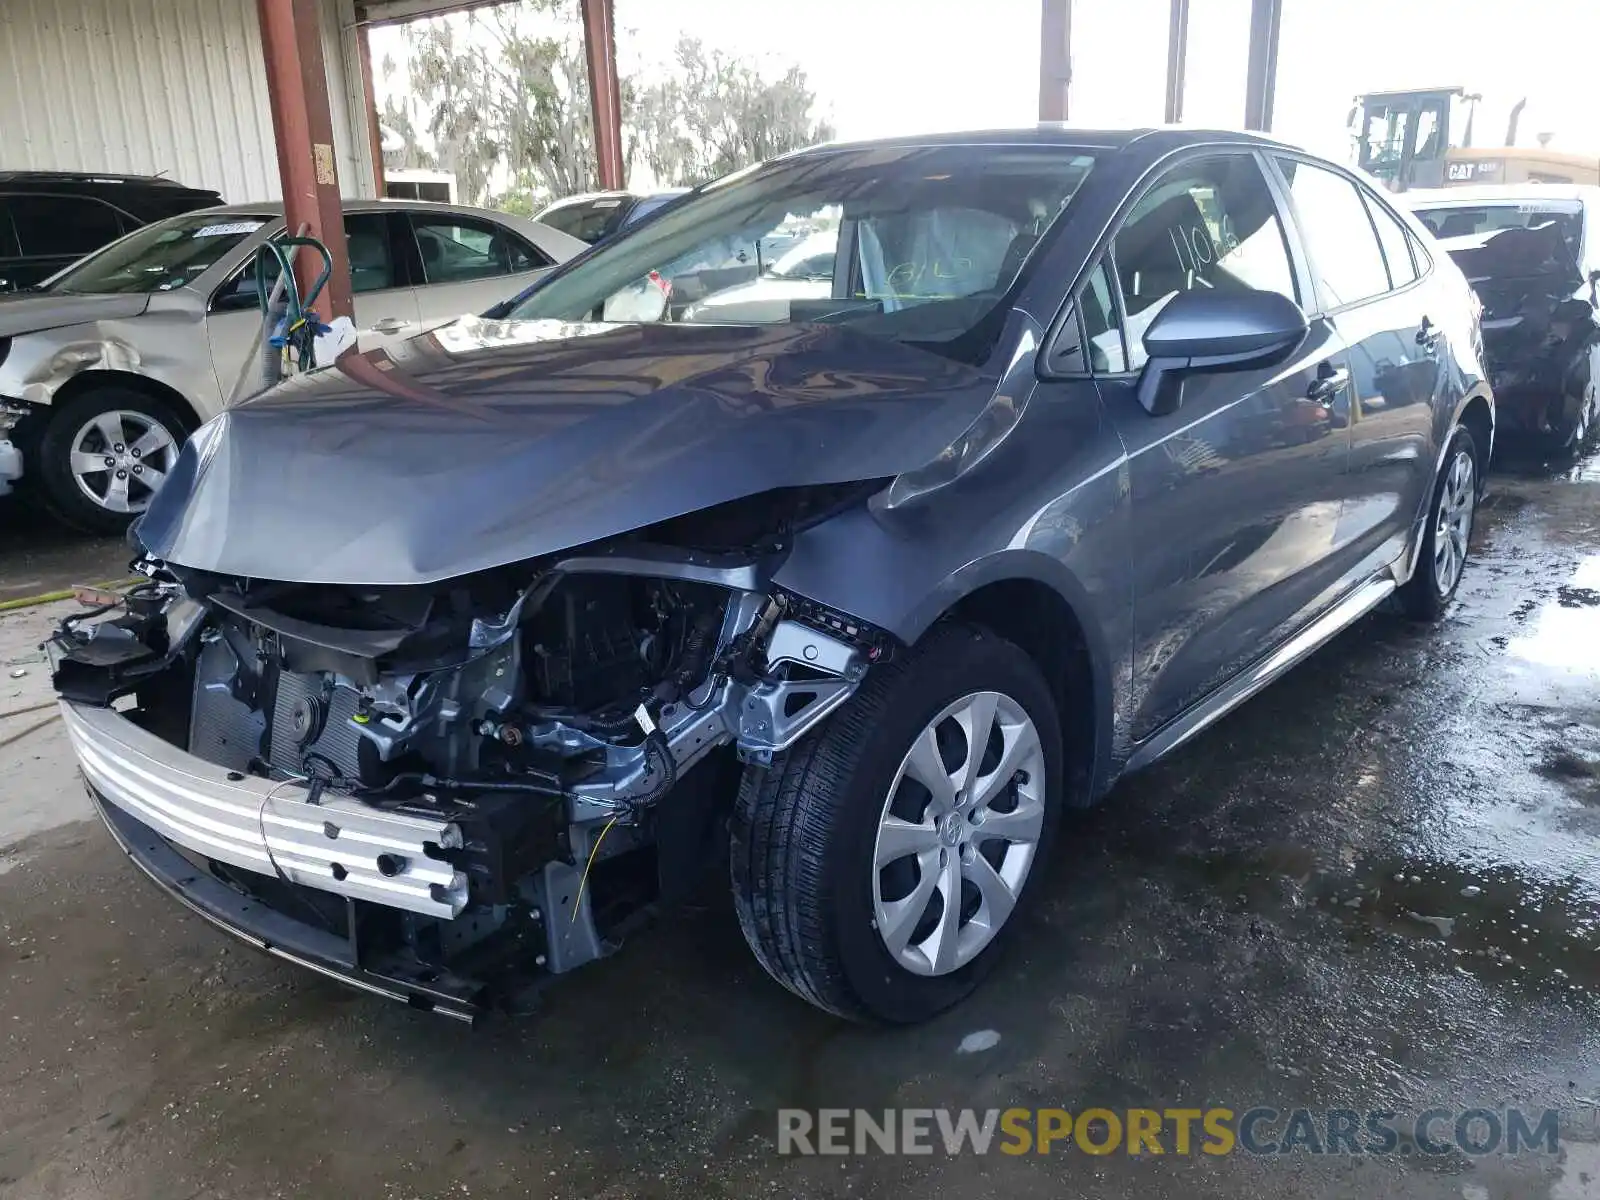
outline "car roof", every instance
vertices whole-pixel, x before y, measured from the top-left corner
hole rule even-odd
[[[1251,143],[1279,149],[1295,149],[1287,144],[1259,134],[1240,130],[1199,128],[1187,126],[1146,126],[1116,129],[1077,126],[1064,123],[1042,122],[1035,125],[1010,128],[996,128],[845,142],[832,142],[794,152],[791,157],[845,150],[866,150],[878,148],[952,147],[957,146],[1053,146],[1117,151],[1147,139],[1166,147],[1222,141]]]
[[[1542,201],[1582,201],[1600,208],[1600,186],[1550,183],[1526,183],[1470,186],[1412,190],[1399,197],[1408,207],[1462,205],[1479,205],[1497,203],[1536,203]]]
[[[113,173],[48,170],[0,170],[0,185],[82,183],[113,186],[126,185],[194,190],[205,189],[189,189],[179,181],[162,176],[132,175]]]
[[[341,201],[344,213],[382,211],[391,209],[432,211],[444,214],[469,216],[486,214],[504,219],[512,215],[466,205],[399,198],[369,199],[345,198]],[[204,214],[264,217],[283,217],[284,207],[280,201],[263,201],[214,206],[197,211]]]
[[[555,209],[603,200],[619,201],[638,197],[638,193],[622,190],[610,190],[579,193],[565,196],[551,201],[542,211],[549,211]]]

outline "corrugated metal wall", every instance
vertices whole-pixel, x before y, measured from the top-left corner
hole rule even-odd
[[[278,198],[280,190],[255,0],[0,0],[0,168],[93,170],[167,175],[190,185],[214,188],[231,202]],[[326,0],[323,39],[341,185],[347,195],[372,195],[372,173],[353,31],[353,0]]]

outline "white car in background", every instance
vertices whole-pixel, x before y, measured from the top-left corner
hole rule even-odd
[[[742,323],[786,320],[793,301],[825,299],[831,295],[838,235],[837,227],[808,234],[788,248],[753,279],[715,292],[691,304],[685,315],[686,319],[708,322]]]
[[[246,362],[262,324],[255,275],[257,250],[284,230],[280,204],[252,204],[200,210],[143,227],[46,280],[34,291],[0,298],[0,496],[16,481],[66,523],[93,532],[118,532],[149,505],[188,434],[224,408],[243,372],[248,396],[260,369]],[[476,314],[523,290],[542,273],[588,248],[582,241],[529,219],[480,209],[410,201],[346,201],[344,212],[359,350],[383,349],[465,314]]]
[[[1508,436],[1535,435],[1574,455],[1582,454],[1600,430],[1600,187],[1529,183],[1410,191],[1402,197],[1468,279],[1482,305],[1481,328],[1486,366],[1504,431]]]

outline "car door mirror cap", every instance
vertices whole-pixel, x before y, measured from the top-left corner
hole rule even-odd
[[[1139,377],[1137,392],[1140,403],[1152,416],[1167,416],[1181,405],[1184,378],[1191,374],[1232,370],[1269,365],[1286,357],[1304,340],[1309,326],[1306,315],[1294,301],[1279,293],[1259,290],[1224,292],[1198,289],[1177,294],[1154,319],[1141,340],[1148,357]]]

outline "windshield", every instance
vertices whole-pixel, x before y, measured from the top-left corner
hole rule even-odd
[[[1441,239],[1472,236],[1483,237],[1507,228],[1534,228],[1547,223],[1555,223],[1575,258],[1579,255],[1581,236],[1581,214],[1574,209],[1563,210],[1547,202],[1480,205],[1444,205],[1416,209],[1415,214],[1433,235]]]
[[[267,222],[265,218],[203,213],[173,218],[143,227],[55,276],[43,288],[46,292],[77,294],[104,293],[148,293],[178,289],[199,276]]]
[[[528,296],[512,313],[513,318],[579,321],[751,324],[844,323],[866,334],[938,347],[973,331],[1000,303],[1037,241],[1075,194],[1093,163],[1091,156],[1067,147],[940,146],[857,149],[792,157],[727,177],[602,247]],[[813,282],[786,292],[749,286],[762,277]]]

